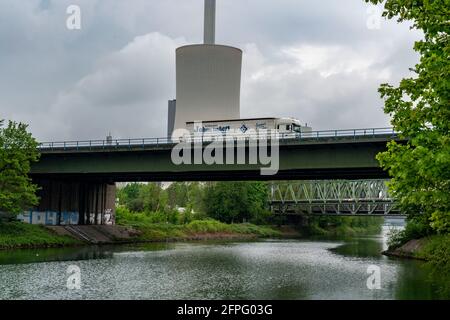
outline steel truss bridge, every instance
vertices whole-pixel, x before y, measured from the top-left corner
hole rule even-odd
[[[390,197],[386,183],[388,180],[376,179],[378,180],[328,180],[306,181],[274,182],[271,184],[270,195],[270,205],[273,213],[281,215],[301,215],[305,214],[330,215],[401,215],[393,199]]]

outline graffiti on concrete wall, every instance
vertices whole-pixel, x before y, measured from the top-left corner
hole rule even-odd
[[[27,211],[17,216],[17,220],[27,223],[32,224],[49,225],[77,225],[79,220],[79,212],[62,212],[59,218],[58,212],[48,211],[43,212],[37,211]],[[103,215],[99,214],[92,213],[88,215],[88,220],[90,224],[95,224],[114,225],[114,217],[112,209],[107,209]],[[58,223],[58,219],[61,219],[59,224]]]
[[[27,223],[33,224],[50,225],[58,225],[58,219],[60,218],[60,225],[73,225],[78,224],[79,218],[79,212],[62,212],[60,217],[59,216],[58,212],[47,211],[43,212],[35,211],[28,211],[21,214],[16,218],[21,221]]]

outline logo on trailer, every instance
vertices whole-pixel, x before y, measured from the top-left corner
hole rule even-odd
[[[240,129],[242,133],[246,133],[248,131],[248,127],[244,124],[243,123],[241,127],[240,128]]]

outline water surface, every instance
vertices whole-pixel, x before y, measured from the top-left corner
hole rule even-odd
[[[126,246],[0,251],[0,299],[430,299],[443,298],[437,292],[438,279],[431,279],[429,270],[420,261],[406,260],[384,257],[380,253],[385,247],[384,236],[364,237],[347,240],[270,240],[251,242],[219,243],[170,243]],[[68,276],[67,269],[70,265],[77,265],[81,271],[81,290],[69,290],[66,286]],[[379,266],[381,271],[381,290],[371,290],[367,288],[368,268],[372,265]]]

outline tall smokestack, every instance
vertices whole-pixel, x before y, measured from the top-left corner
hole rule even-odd
[[[205,4],[204,25],[204,44],[215,44],[215,29],[216,7],[216,0],[205,0]]]

